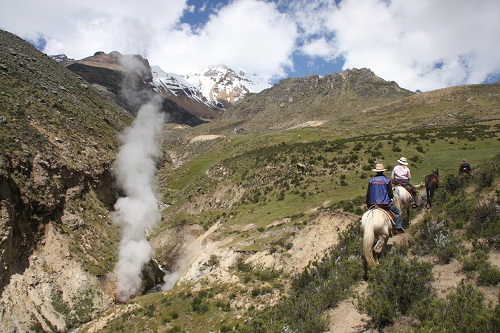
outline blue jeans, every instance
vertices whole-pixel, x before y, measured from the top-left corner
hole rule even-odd
[[[404,227],[402,225],[401,212],[397,207],[397,206],[393,204],[393,205],[390,206],[390,210],[395,213],[395,222],[396,228],[400,228]]]

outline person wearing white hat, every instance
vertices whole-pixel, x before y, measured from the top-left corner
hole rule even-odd
[[[459,171],[459,175],[466,174],[470,176],[471,174],[471,167],[467,160],[465,159],[463,159],[461,165],[460,163]]]
[[[393,184],[402,184],[412,195],[412,203],[413,207],[417,207],[416,201],[418,196],[418,194],[416,190],[411,183],[411,174],[406,157],[402,157],[396,161],[399,163],[392,169],[391,177]]]
[[[377,163],[375,167],[372,171],[376,172],[376,175],[369,180],[366,197],[366,202],[367,210],[373,206],[377,206],[384,209],[390,209],[395,215],[396,233],[403,233],[404,231],[402,224],[401,211],[392,203],[393,196],[392,181],[383,174],[387,170],[382,163]]]
[[[410,169],[409,169],[407,160],[405,157],[401,157],[398,161],[397,159],[398,164],[394,167],[392,171],[391,178],[394,183],[398,182],[401,183],[408,183],[409,185],[411,178],[411,174]]]

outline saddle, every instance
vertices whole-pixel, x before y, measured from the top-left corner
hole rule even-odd
[[[412,185],[408,183],[399,182],[395,182],[393,185],[394,187],[397,186],[401,186],[406,189],[409,193],[413,195],[414,194],[414,190]]]
[[[390,210],[388,206],[374,205],[370,205],[372,206],[368,207],[368,210],[379,210],[385,213],[389,218],[391,222],[392,228],[395,228],[396,224],[395,223],[395,213]]]

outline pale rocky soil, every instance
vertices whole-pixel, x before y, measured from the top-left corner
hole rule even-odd
[[[94,299],[94,315],[112,305],[113,301],[112,297],[100,294],[101,284],[96,277],[86,274],[83,268],[72,259],[67,240],[57,232],[48,223],[45,238],[39,248],[30,258],[30,264],[23,274],[14,274],[9,284],[2,293],[0,300],[0,333],[7,333],[23,331],[28,332],[32,330],[28,327],[36,319],[41,324],[41,328],[45,331],[51,331],[51,326],[61,332],[67,329],[65,318],[55,311],[52,297],[56,290],[61,290],[62,300],[68,303],[71,308],[76,295],[86,293]]]
[[[309,121],[293,126],[287,129],[295,129],[309,127],[316,127],[321,125],[325,123],[327,121]]]
[[[190,140],[190,143],[200,142],[213,140],[223,136],[219,135],[199,135],[201,136],[197,136]]]

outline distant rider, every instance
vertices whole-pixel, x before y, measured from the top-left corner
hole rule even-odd
[[[395,215],[396,233],[403,233],[404,231],[402,224],[401,213],[399,209],[392,203],[393,196],[392,183],[390,179],[384,175],[384,171],[386,171],[383,164],[377,163],[375,167],[376,168],[371,170],[377,174],[369,180],[369,182],[366,197],[366,202],[367,208],[371,208],[373,206],[377,206],[386,210],[390,209]]]
[[[467,160],[465,159],[463,159],[461,165],[460,163],[459,171],[459,175],[466,174],[470,176],[471,174],[471,167]]]

